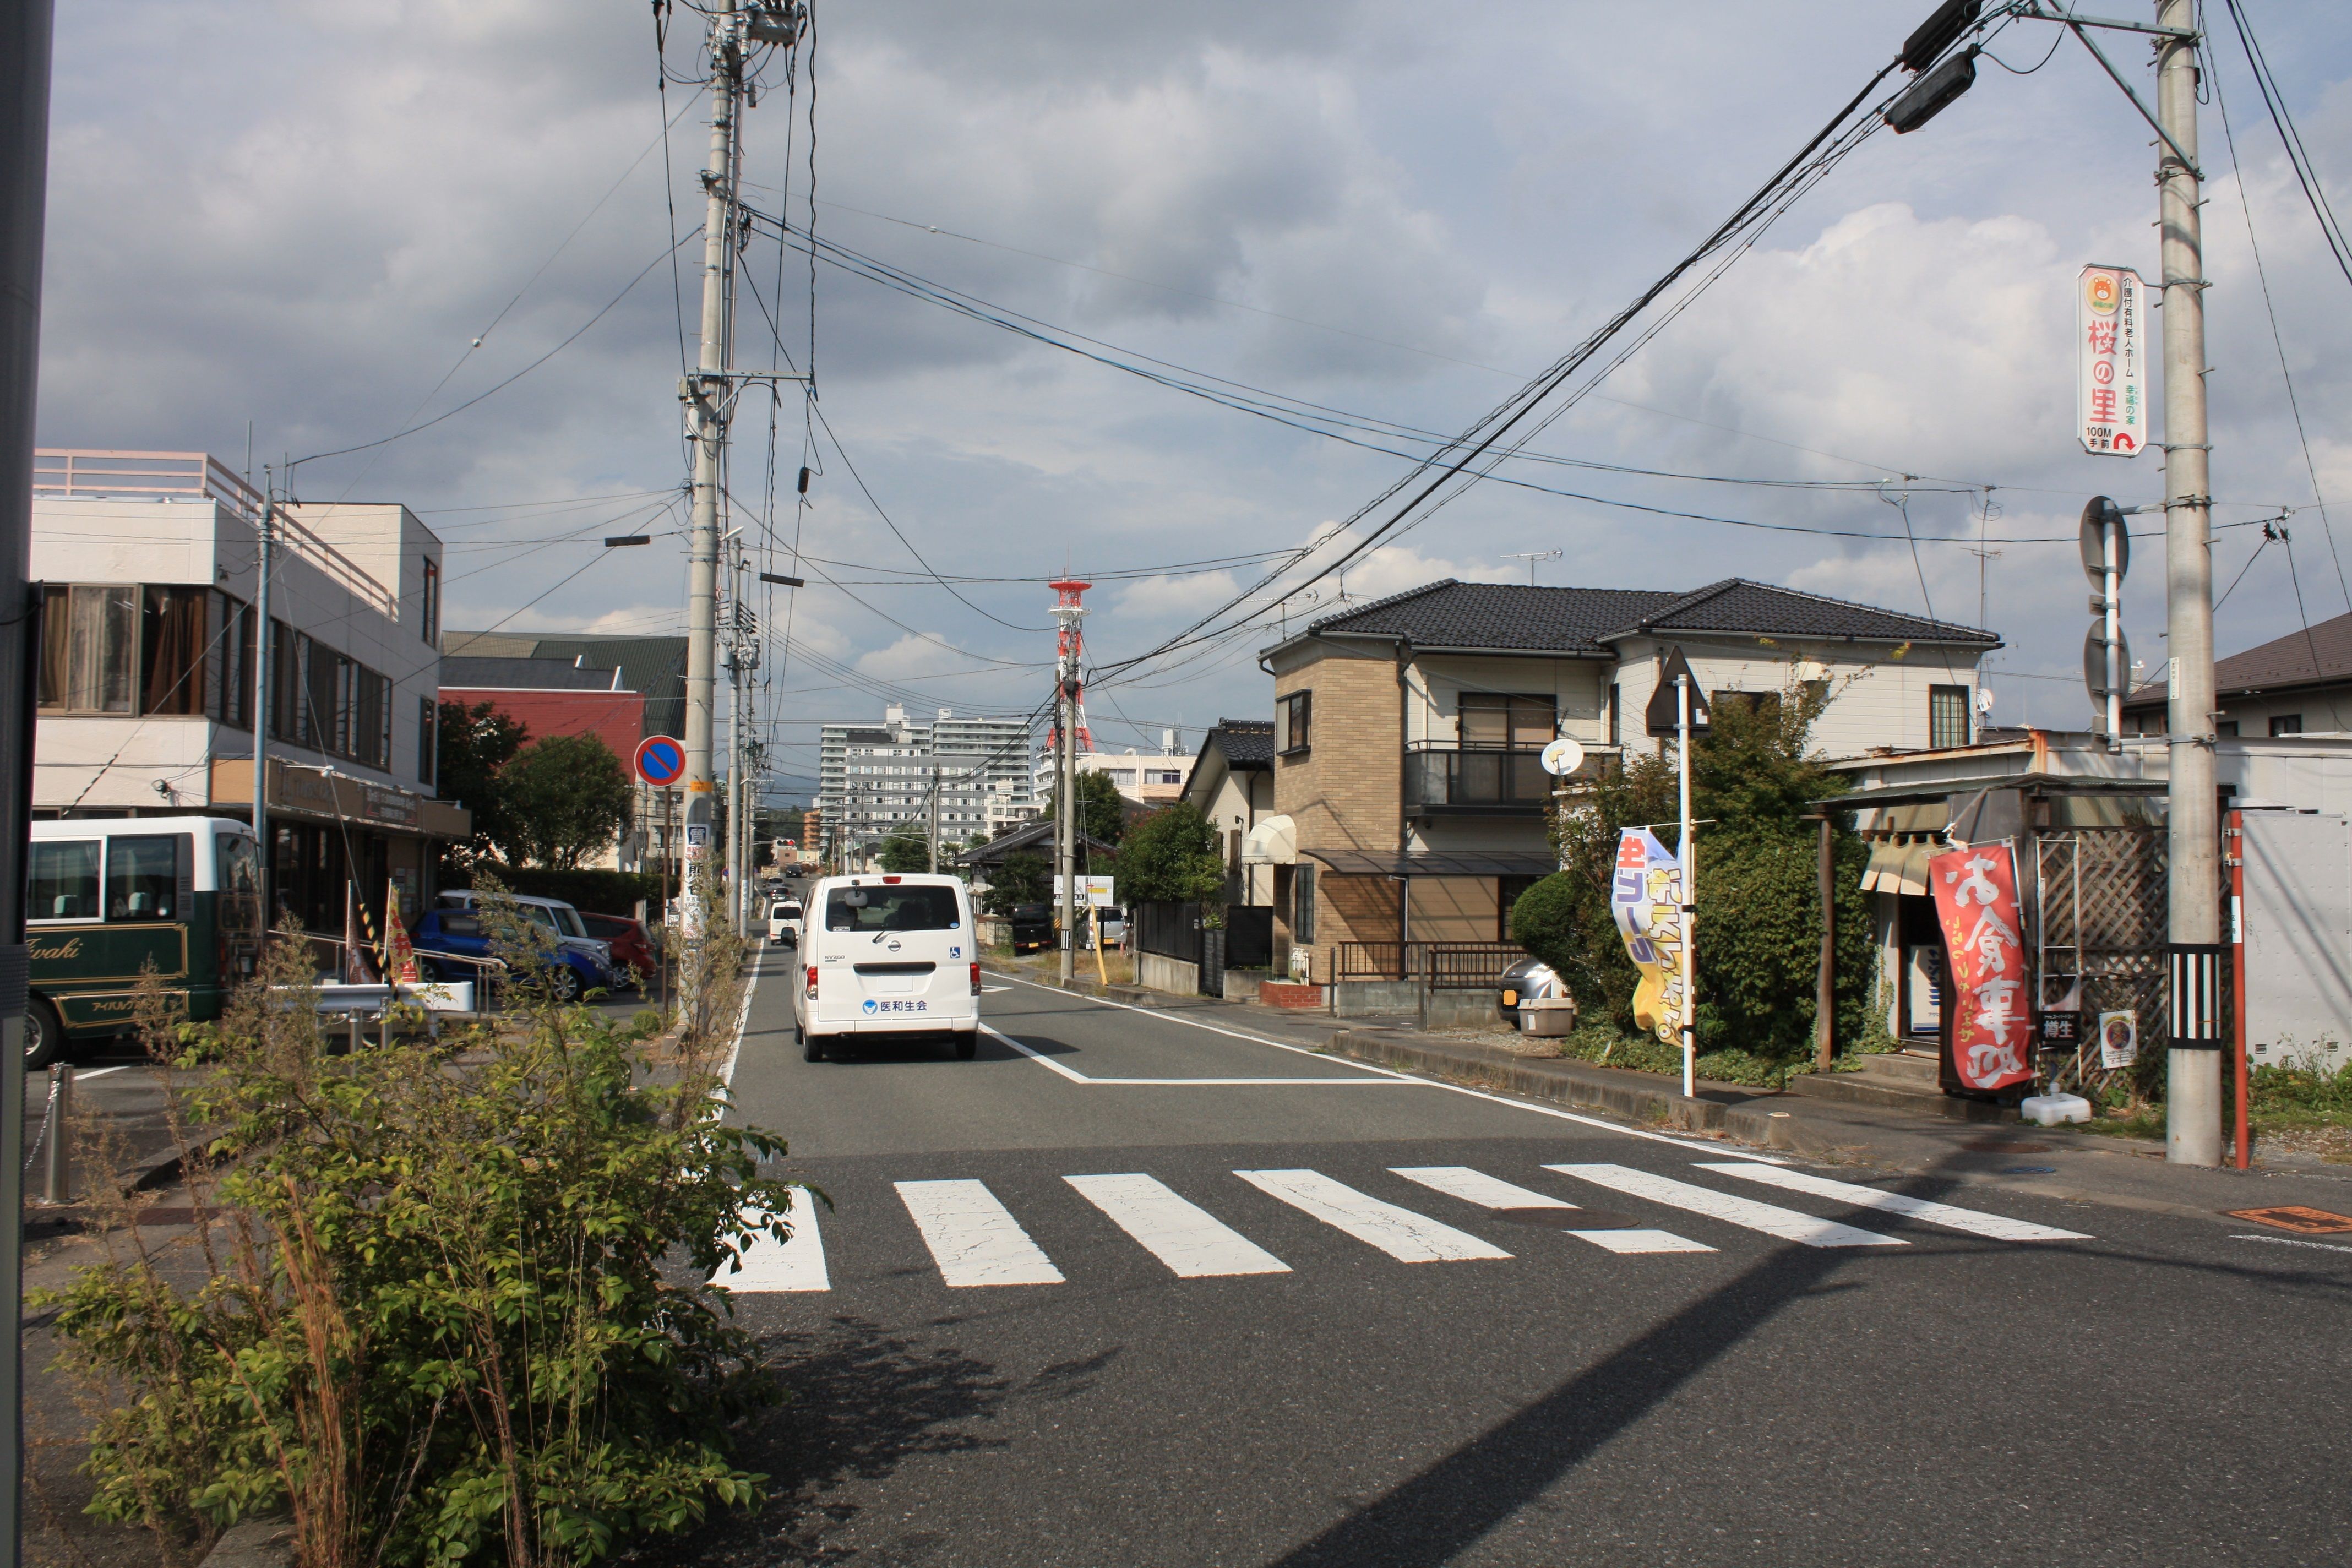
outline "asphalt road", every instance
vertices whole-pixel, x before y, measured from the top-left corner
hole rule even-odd
[[[788,1171],[832,1198],[789,1247],[761,1247],[732,1282],[795,1394],[753,1447],[779,1497],[759,1520],[713,1526],[674,1549],[680,1561],[773,1563],[1309,1565],[1647,1563],[2302,1563],[2342,1560],[2352,1371],[2352,1246],[2248,1242],[2245,1222],[2049,1199],[1980,1181],[1867,1180],[1415,1081],[1162,1016],[991,978],[981,1059],[910,1046],[809,1066],[792,1043],[785,953],[772,952],[732,1075],[739,1115],[792,1139]]]

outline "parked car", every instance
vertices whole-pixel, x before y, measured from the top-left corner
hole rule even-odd
[[[425,913],[411,938],[422,976],[427,982],[486,981],[491,973],[490,962],[499,959],[482,915],[471,907],[446,905]],[[552,994],[561,1001],[572,1002],[588,990],[611,984],[607,969],[588,952],[560,942],[551,952]]]
[[[1122,947],[1127,943],[1128,918],[1124,908],[1113,905],[1098,907],[1095,911],[1100,941],[1105,947],[1118,946]]]
[[[807,907],[816,913],[802,950],[803,985],[794,987],[795,1024],[805,1061],[816,1062],[856,1037],[945,1035],[961,1060],[976,1058],[982,973],[967,889],[950,876],[913,874],[824,879],[814,888]]]
[[[803,906],[798,899],[778,898],[770,904],[768,913],[768,934],[771,942],[798,947],[803,935],[804,920]]]
[[[614,989],[626,989],[629,976],[616,970],[609,944],[590,934],[578,910],[566,901],[527,895],[509,894],[520,915],[552,933],[562,949],[581,955],[587,963],[581,967],[590,984]],[[470,889],[443,891],[442,903],[464,910],[476,910],[480,897]]]
[[[1007,916],[1012,948],[1014,953],[1043,949],[1055,944],[1054,908],[1049,902],[1013,905]]]
[[[581,911],[579,918],[589,935],[606,943],[614,968],[633,972],[640,980],[656,973],[659,963],[651,936],[641,923],[633,918]]]

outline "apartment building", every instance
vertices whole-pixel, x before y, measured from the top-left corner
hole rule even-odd
[[[1029,772],[1033,733],[1027,718],[959,716],[943,707],[930,721],[910,721],[904,705],[890,704],[878,726],[839,721],[821,726],[818,812],[825,833],[825,853],[846,868],[868,867],[884,838],[898,831],[928,832],[935,817],[942,847],[992,835],[1033,817],[1037,806]]]
[[[1307,950],[1313,980],[1326,984],[1346,944],[1507,940],[1508,910],[1521,890],[1556,868],[1545,826],[1556,783],[1538,764],[1542,747],[1560,734],[1582,742],[1588,771],[1668,743],[1647,735],[1643,718],[1667,649],[1679,647],[1715,703],[1776,697],[1791,680],[1819,684],[1829,700],[1813,741],[1828,758],[1968,744],[1972,738],[1978,660],[2000,645],[1993,634],[1736,578],[1686,593],[1465,584],[1448,579],[1319,619],[1263,654],[1274,673],[1273,809],[1246,836],[1243,861],[1271,871],[1277,966],[1293,946]]]
[[[202,453],[43,449],[37,454],[31,573],[45,584],[34,801],[40,816],[111,816],[210,812],[249,817],[255,789],[259,495],[217,459]],[[297,504],[279,510],[269,593],[268,763],[262,779],[273,828],[269,868],[279,919],[291,911],[313,930],[340,931],[347,883],[377,910],[390,884],[412,914],[430,897],[436,844],[467,832],[467,815],[434,796],[442,542],[405,507],[391,503]]]

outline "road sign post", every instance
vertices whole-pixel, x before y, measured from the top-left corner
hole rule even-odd
[[[1652,736],[1673,735],[1676,741],[1680,837],[1676,853],[1681,862],[1682,939],[1681,959],[1683,1083],[1685,1098],[1695,1098],[1696,1016],[1695,967],[1696,863],[1690,779],[1690,748],[1692,740],[1711,729],[1711,708],[1679,647],[1669,648],[1660,661],[1660,680],[1645,710],[1646,728]]]
[[[2084,659],[2085,681],[2111,749],[2121,747],[2121,709],[2128,679],[2129,654],[2121,624],[2120,586],[2127,569],[2129,550],[2126,514],[2105,496],[2097,496],[2086,504],[2081,517],[2080,552],[2085,575],[2096,590],[2089,605],[2097,618],[2091,626],[2085,639]]]

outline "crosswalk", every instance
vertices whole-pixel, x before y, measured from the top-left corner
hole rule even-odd
[[[1467,1166],[1390,1166],[1402,1197],[1419,1193],[1530,1227],[1523,1252],[1539,1252],[1547,1231],[1620,1258],[1716,1253],[1738,1232],[1814,1248],[1906,1248],[1906,1238],[1695,1181],[1607,1162],[1541,1165],[1540,1170],[1572,1181],[1579,1197],[1592,1190],[1719,1227],[1710,1241],[1584,1209],[1572,1200]],[[1060,1179],[1081,1200],[1181,1280],[1290,1274],[1295,1266],[1199,1202],[1149,1173],[1069,1173]],[[985,1181],[961,1179],[897,1181],[892,1187],[942,1283],[954,1289],[1065,1283],[1065,1272]],[[1457,1226],[1310,1168],[1231,1171],[1256,1193],[1401,1264],[1509,1262],[1515,1252]],[[2094,1239],[2081,1233],[1751,1161],[1697,1161],[1692,1173],[1866,1213],[1888,1215],[1990,1241],[2026,1243]],[[712,1279],[734,1292],[756,1294],[825,1292],[835,1288],[815,1206],[799,1190],[784,1217],[792,1235],[782,1242],[763,1231]],[[746,1210],[747,1222],[764,1226],[767,1215]]]

